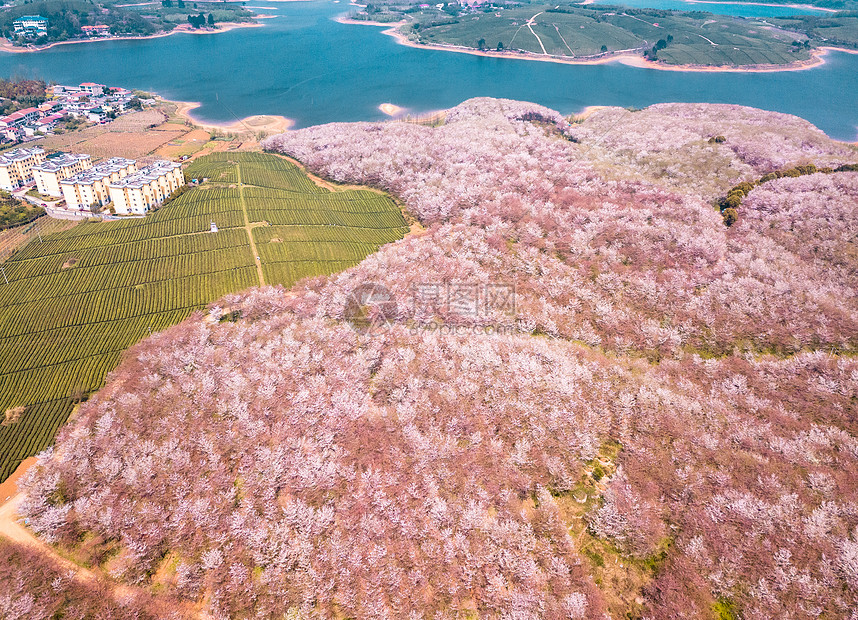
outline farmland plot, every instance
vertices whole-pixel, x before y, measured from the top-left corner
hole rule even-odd
[[[258,153],[216,153],[195,160],[186,171],[186,178],[207,178],[211,181],[189,191],[143,219],[85,223],[36,238],[17,250],[2,264],[8,283],[0,278],[0,481],[12,473],[21,460],[51,445],[55,432],[65,422],[75,403],[101,386],[107,373],[117,364],[123,351],[142,338],[178,322],[226,294],[260,284],[260,271],[266,284],[290,286],[303,277],[332,273],[353,266],[384,244],[400,239],[409,230],[396,204],[387,195],[361,190],[331,192],[317,186],[295,165],[279,157]],[[250,243],[254,242],[262,265],[258,270]],[[213,221],[219,231],[209,232]]]

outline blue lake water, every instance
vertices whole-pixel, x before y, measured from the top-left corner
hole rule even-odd
[[[650,8],[666,10],[687,11],[703,11],[716,14],[743,17],[784,17],[792,15],[818,15],[823,16],[827,14],[825,10],[806,7],[798,8],[793,8],[786,6],[770,6],[763,3],[757,4],[722,2],[702,2],[690,0],[595,0],[593,4],[622,5],[637,8]]]
[[[240,29],[213,35],[178,34],[156,39],[63,45],[33,54],[0,53],[0,75],[37,77],[62,83],[97,82],[157,92],[166,98],[203,103],[194,113],[199,119],[220,122],[255,114],[278,114],[294,119],[299,127],[335,121],[373,120],[386,118],[376,107],[385,101],[407,108],[413,115],[448,108],[474,96],[506,97],[537,102],[567,114],[591,105],[645,106],[660,102],[709,102],[734,103],[794,114],[806,118],[835,138],[855,141],[858,115],[858,55],[831,53],[824,65],[810,70],[767,73],[696,73],[639,69],[617,64],[587,66],[493,58],[400,46],[379,27],[336,23],[333,18],[349,9],[344,3],[320,2],[267,3],[261,0],[248,3],[278,17],[264,20],[265,27]]]

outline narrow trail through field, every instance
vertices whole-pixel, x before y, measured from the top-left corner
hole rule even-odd
[[[713,46],[717,46],[720,44],[715,43],[703,35],[698,34],[696,35],[710,43]]]
[[[532,27],[534,22],[535,18],[542,14],[544,12],[540,12],[530,17],[526,24],[526,25],[530,31],[537,40],[542,50],[543,54],[548,55],[547,51],[542,42],[540,38],[535,32]]]
[[[657,28],[662,28],[662,26],[661,26],[656,23],[649,22],[629,14],[624,13],[620,16],[628,17]]]
[[[249,219],[244,191],[244,186],[241,175],[241,165],[236,162],[236,170],[240,201],[245,224],[244,228],[247,234],[251,250],[253,254],[259,280],[260,287],[265,286],[264,275],[259,254],[252,234],[252,228],[254,228]]]
[[[552,24],[557,32],[558,35],[561,39],[566,47],[569,51],[571,57],[575,57],[575,55],[573,51],[565,39],[560,31],[558,26],[556,24]]]

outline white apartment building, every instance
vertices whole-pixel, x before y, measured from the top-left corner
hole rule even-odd
[[[63,153],[58,156],[49,158],[43,163],[33,168],[33,172],[36,182],[37,190],[42,194],[48,196],[63,197],[63,192],[60,182],[92,167],[91,158],[88,154]]]
[[[161,160],[153,163],[141,169],[137,173],[125,177],[117,181],[112,181],[108,184],[109,192],[116,213],[123,214],[143,214],[150,209],[160,204],[172,193],[185,184],[184,174],[179,163]]]
[[[80,84],[80,91],[88,94],[92,96],[101,96],[105,88],[105,85],[89,82],[85,82]]]
[[[33,148],[21,148],[10,151],[0,156],[0,189],[11,191],[33,181],[33,168],[45,162],[45,150],[39,147]]]
[[[137,168],[134,160],[115,157],[60,181],[60,185],[68,208],[75,209],[89,209],[107,204],[110,200],[108,185],[136,172]]]
[[[47,18],[40,16],[34,16],[23,16],[18,19],[13,21],[13,28],[15,33],[20,34],[24,34],[47,35],[48,22]]]

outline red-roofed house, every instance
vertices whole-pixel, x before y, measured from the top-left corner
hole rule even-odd
[[[110,27],[107,25],[92,25],[90,26],[81,26],[81,30],[83,31],[85,35],[92,37],[97,36],[110,36]]]
[[[46,116],[36,121],[35,126],[37,133],[46,133],[54,129],[57,124],[65,115],[59,114],[51,114],[53,115]]]
[[[38,108],[26,108],[10,114],[4,117],[0,118],[0,131],[14,127],[19,127],[36,121],[40,116]]]

